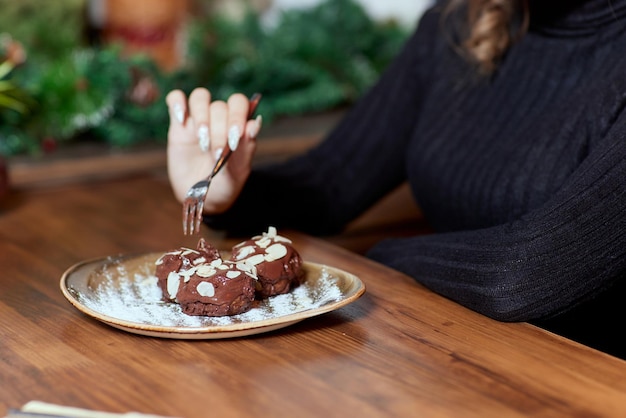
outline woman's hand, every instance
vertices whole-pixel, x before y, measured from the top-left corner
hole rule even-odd
[[[181,90],[173,90],[167,95],[166,100],[170,117],[170,124],[168,132],[167,161],[169,179],[177,199],[182,202],[189,188],[198,181],[205,178],[211,171],[219,154],[229,146],[234,151],[226,165],[212,181],[204,206],[204,213],[215,214],[227,210],[237,198],[250,172],[252,159],[256,148],[256,137],[261,127],[262,121],[260,116],[253,120],[248,120],[249,102],[248,98],[242,94],[234,94],[226,101],[211,101],[211,93],[206,88],[195,88],[187,98]]]

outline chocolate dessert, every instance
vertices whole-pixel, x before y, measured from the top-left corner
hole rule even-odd
[[[162,292],[164,301],[178,303],[186,314],[192,315],[217,316],[236,315],[247,311],[252,308],[255,300],[286,293],[300,284],[304,279],[303,261],[290,240],[279,235],[274,227],[270,227],[267,232],[233,246],[230,260],[224,260],[218,250],[201,238],[196,249],[182,248],[163,254],[156,262],[156,275],[158,285]]]
[[[267,232],[240,243],[232,248],[231,260],[238,262],[244,262],[254,267],[257,279],[257,297],[263,298],[286,293],[301,283],[304,278],[303,262],[299,254],[292,245],[292,241],[279,235],[274,227],[270,227]]]
[[[186,314],[193,315],[218,316],[234,315],[248,311],[252,307],[255,297],[255,284],[256,280],[248,264],[222,260],[218,250],[201,239],[196,250],[187,248],[182,248],[165,254],[156,261],[156,275],[159,286],[163,293],[163,300],[178,303]]]
[[[239,314],[247,311],[251,308],[255,298],[255,279],[251,274],[248,266],[230,261],[216,260],[209,264],[203,264],[195,268],[194,273],[181,275],[181,282],[175,299],[181,306],[183,312],[189,315],[222,316]]]
[[[186,248],[182,248],[163,254],[156,262],[156,269],[155,274],[157,278],[157,282],[162,291],[166,301],[174,301],[178,291],[177,278],[180,272],[186,272],[201,264],[209,263],[217,259],[221,260],[221,256],[218,250],[201,238],[196,249]]]

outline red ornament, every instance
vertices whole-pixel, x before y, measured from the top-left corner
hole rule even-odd
[[[52,137],[44,137],[41,143],[41,148],[44,153],[49,154],[55,151],[56,151],[57,147],[58,147],[58,143],[56,139]]]

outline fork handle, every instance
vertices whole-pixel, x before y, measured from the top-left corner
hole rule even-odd
[[[234,151],[228,145],[225,150],[221,154],[216,162],[212,171],[209,177],[210,179],[217,174],[229,159],[233,152]],[[250,102],[248,114],[248,120],[253,116],[256,109],[262,96],[260,93],[254,93],[249,100]]]
[[[209,179],[210,179],[214,176],[220,171],[222,167],[227,161],[230,157],[230,155],[234,152],[229,148],[231,147],[226,147],[226,149],[222,152],[220,156],[216,162],[211,173],[210,172]]]

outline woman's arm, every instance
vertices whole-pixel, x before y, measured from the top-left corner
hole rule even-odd
[[[622,114],[602,141],[598,144],[555,196],[541,207],[513,222],[485,229],[389,240],[380,243],[367,254],[372,258],[406,273],[434,291],[492,318],[504,321],[527,321],[557,315],[595,296],[617,281],[626,279],[626,111]]]

